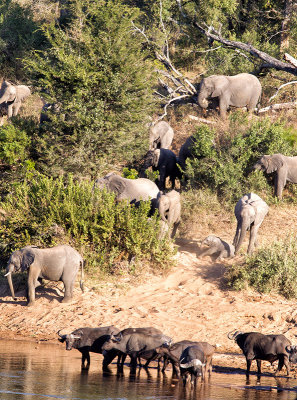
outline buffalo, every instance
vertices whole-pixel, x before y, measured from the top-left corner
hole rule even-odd
[[[193,345],[187,347],[182,353],[180,359],[180,373],[182,377],[184,386],[186,385],[187,380],[187,376],[190,375],[191,377],[191,385],[193,386],[196,382],[198,377],[201,376],[201,379],[204,380],[204,368],[206,365],[206,359],[203,351],[200,346]]]
[[[249,332],[245,333],[238,331],[233,332],[229,332],[227,336],[230,340],[234,340],[241,349],[246,358],[247,368],[246,375],[249,376],[250,369],[252,361],[256,360],[257,364],[258,374],[261,374],[261,360],[269,361],[271,364],[278,359],[278,366],[275,375],[278,375],[284,365],[285,365],[287,372],[287,376],[290,376],[289,361],[289,355],[286,348],[292,344],[283,334],[275,335],[276,334],[266,335],[256,332]]]
[[[173,374],[179,375],[179,363],[182,352],[188,347],[194,345],[200,347],[203,352],[206,360],[205,371],[209,371],[209,375],[211,375],[212,369],[212,358],[214,353],[215,347],[206,342],[200,342],[185,340],[178,342],[174,343],[168,347],[161,346],[155,350],[160,355],[164,357],[164,363],[162,371],[164,372],[169,362],[171,362],[173,370]]]
[[[103,345],[101,349],[105,351],[116,350],[124,354],[124,356],[129,355],[131,359],[131,367],[135,369],[137,365],[137,358],[142,356],[140,354],[150,350],[154,350],[164,344],[170,345],[172,339],[166,336],[161,333],[154,333],[156,332],[155,328],[128,328],[116,334],[112,333],[107,341]],[[158,329],[157,332],[161,332]]]
[[[114,326],[108,326],[104,327],[92,328],[86,327],[75,330],[72,333],[68,334],[61,335],[59,329],[58,334],[61,337],[58,339],[61,343],[66,342],[66,350],[76,349],[81,352],[82,356],[82,369],[89,369],[90,365],[90,357],[89,352],[102,353],[102,346],[109,337],[111,333],[115,334],[121,331]],[[104,358],[103,367],[106,367],[118,354],[118,352],[112,352],[107,355],[109,356]],[[88,363],[85,366],[85,361]]]

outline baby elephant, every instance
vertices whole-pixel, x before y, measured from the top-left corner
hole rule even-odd
[[[199,257],[210,255],[208,256],[215,255],[215,260],[218,261],[222,260],[223,258],[234,257],[235,252],[235,248],[234,246],[229,244],[218,237],[214,235],[210,235],[204,239],[201,244],[201,246],[205,245],[209,247],[200,253]]]

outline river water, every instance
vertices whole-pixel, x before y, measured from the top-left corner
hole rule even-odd
[[[158,400],[167,400],[171,399],[186,400],[196,399],[211,400],[297,400],[297,379],[277,378],[270,376],[262,376],[259,383],[255,374],[251,376],[248,384],[242,370],[237,373],[226,373],[223,368],[214,367],[214,371],[210,380],[206,383],[198,384],[196,389],[184,388],[180,382],[171,378],[171,368],[169,367],[165,374],[158,373],[156,368],[150,368],[148,373],[142,369],[134,376],[130,375],[129,368],[125,365],[123,375],[117,375],[115,365],[111,365],[111,374],[103,374],[101,366],[103,356],[91,353],[91,367],[88,373],[80,370],[81,356],[77,350],[67,351],[61,346],[43,343],[38,344],[22,341],[12,341],[0,340],[0,400],[47,400],[60,399],[83,400]]]

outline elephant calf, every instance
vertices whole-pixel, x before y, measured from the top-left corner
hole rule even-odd
[[[175,236],[178,226],[180,222],[181,210],[180,194],[177,191],[173,190],[165,194],[163,194],[159,197],[158,206],[160,216],[163,222],[167,223],[171,232],[171,239]]]
[[[152,150],[158,148],[164,148],[168,149],[171,145],[174,136],[174,132],[172,127],[165,121],[158,121],[150,127],[149,140],[149,150]]]
[[[202,250],[202,251],[199,255],[200,257],[213,255],[216,257],[215,260],[218,261],[222,260],[223,258],[234,257],[235,251],[235,250],[234,246],[229,244],[218,237],[213,235],[210,235],[204,239],[201,244],[201,246],[205,245],[209,248]]]
[[[275,190],[274,195],[280,199],[282,198],[282,193],[287,181],[293,183],[297,183],[297,156],[293,157],[285,156],[281,154],[274,154],[272,155],[263,155],[256,163],[253,168],[262,170],[269,174],[275,172]]]

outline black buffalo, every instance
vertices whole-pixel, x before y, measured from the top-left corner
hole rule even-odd
[[[109,338],[111,333],[115,334],[121,331],[114,326],[108,326],[106,327],[90,328],[88,327],[80,328],[76,330],[69,334],[60,335],[60,329],[57,334],[61,337],[58,339],[61,343],[66,342],[66,350],[76,349],[81,352],[82,356],[82,369],[89,369],[90,363],[90,357],[89,352],[102,353],[102,346]],[[103,366],[107,366],[118,354],[117,352],[111,352],[108,356],[104,358],[104,362]],[[85,361],[88,363],[85,366]]]
[[[252,359],[257,361],[258,374],[261,374],[261,360],[269,361],[271,364],[278,359],[278,366],[275,375],[279,373],[284,365],[285,365],[288,377],[290,375],[289,360],[289,355],[286,349],[286,347],[291,345],[291,343],[283,334],[275,335],[266,335],[256,332],[251,332],[245,333],[238,331],[233,332],[235,333],[229,332],[227,337],[231,340],[233,339],[241,349],[246,358],[247,368],[246,375],[249,375]]]
[[[131,359],[131,367],[136,369],[137,363],[137,358],[142,356],[140,354],[150,350],[153,350],[162,345],[167,343],[169,345],[171,342],[171,338],[160,333],[155,333],[160,331],[153,328],[128,328],[116,334],[111,334],[108,340],[103,344],[102,349],[104,351],[116,350],[124,354],[124,356],[129,355]]]
[[[204,380],[204,372],[206,364],[206,360],[205,355],[201,347],[196,345],[192,345],[187,347],[182,353],[180,357],[180,371],[183,381],[185,387],[187,380],[187,376],[190,375],[191,377],[191,383],[193,386],[198,377],[201,376],[201,379]]]
[[[168,348],[167,346],[162,346],[156,349],[156,352],[164,358],[164,362],[162,370],[164,372],[169,362],[171,362],[173,370],[173,374],[179,375],[179,364],[180,358],[182,353],[187,347],[195,345],[201,348],[204,354],[206,359],[206,363],[205,370],[209,372],[209,376],[212,371],[212,358],[214,353],[215,347],[206,342],[199,342],[187,340],[182,341],[171,344]]]

